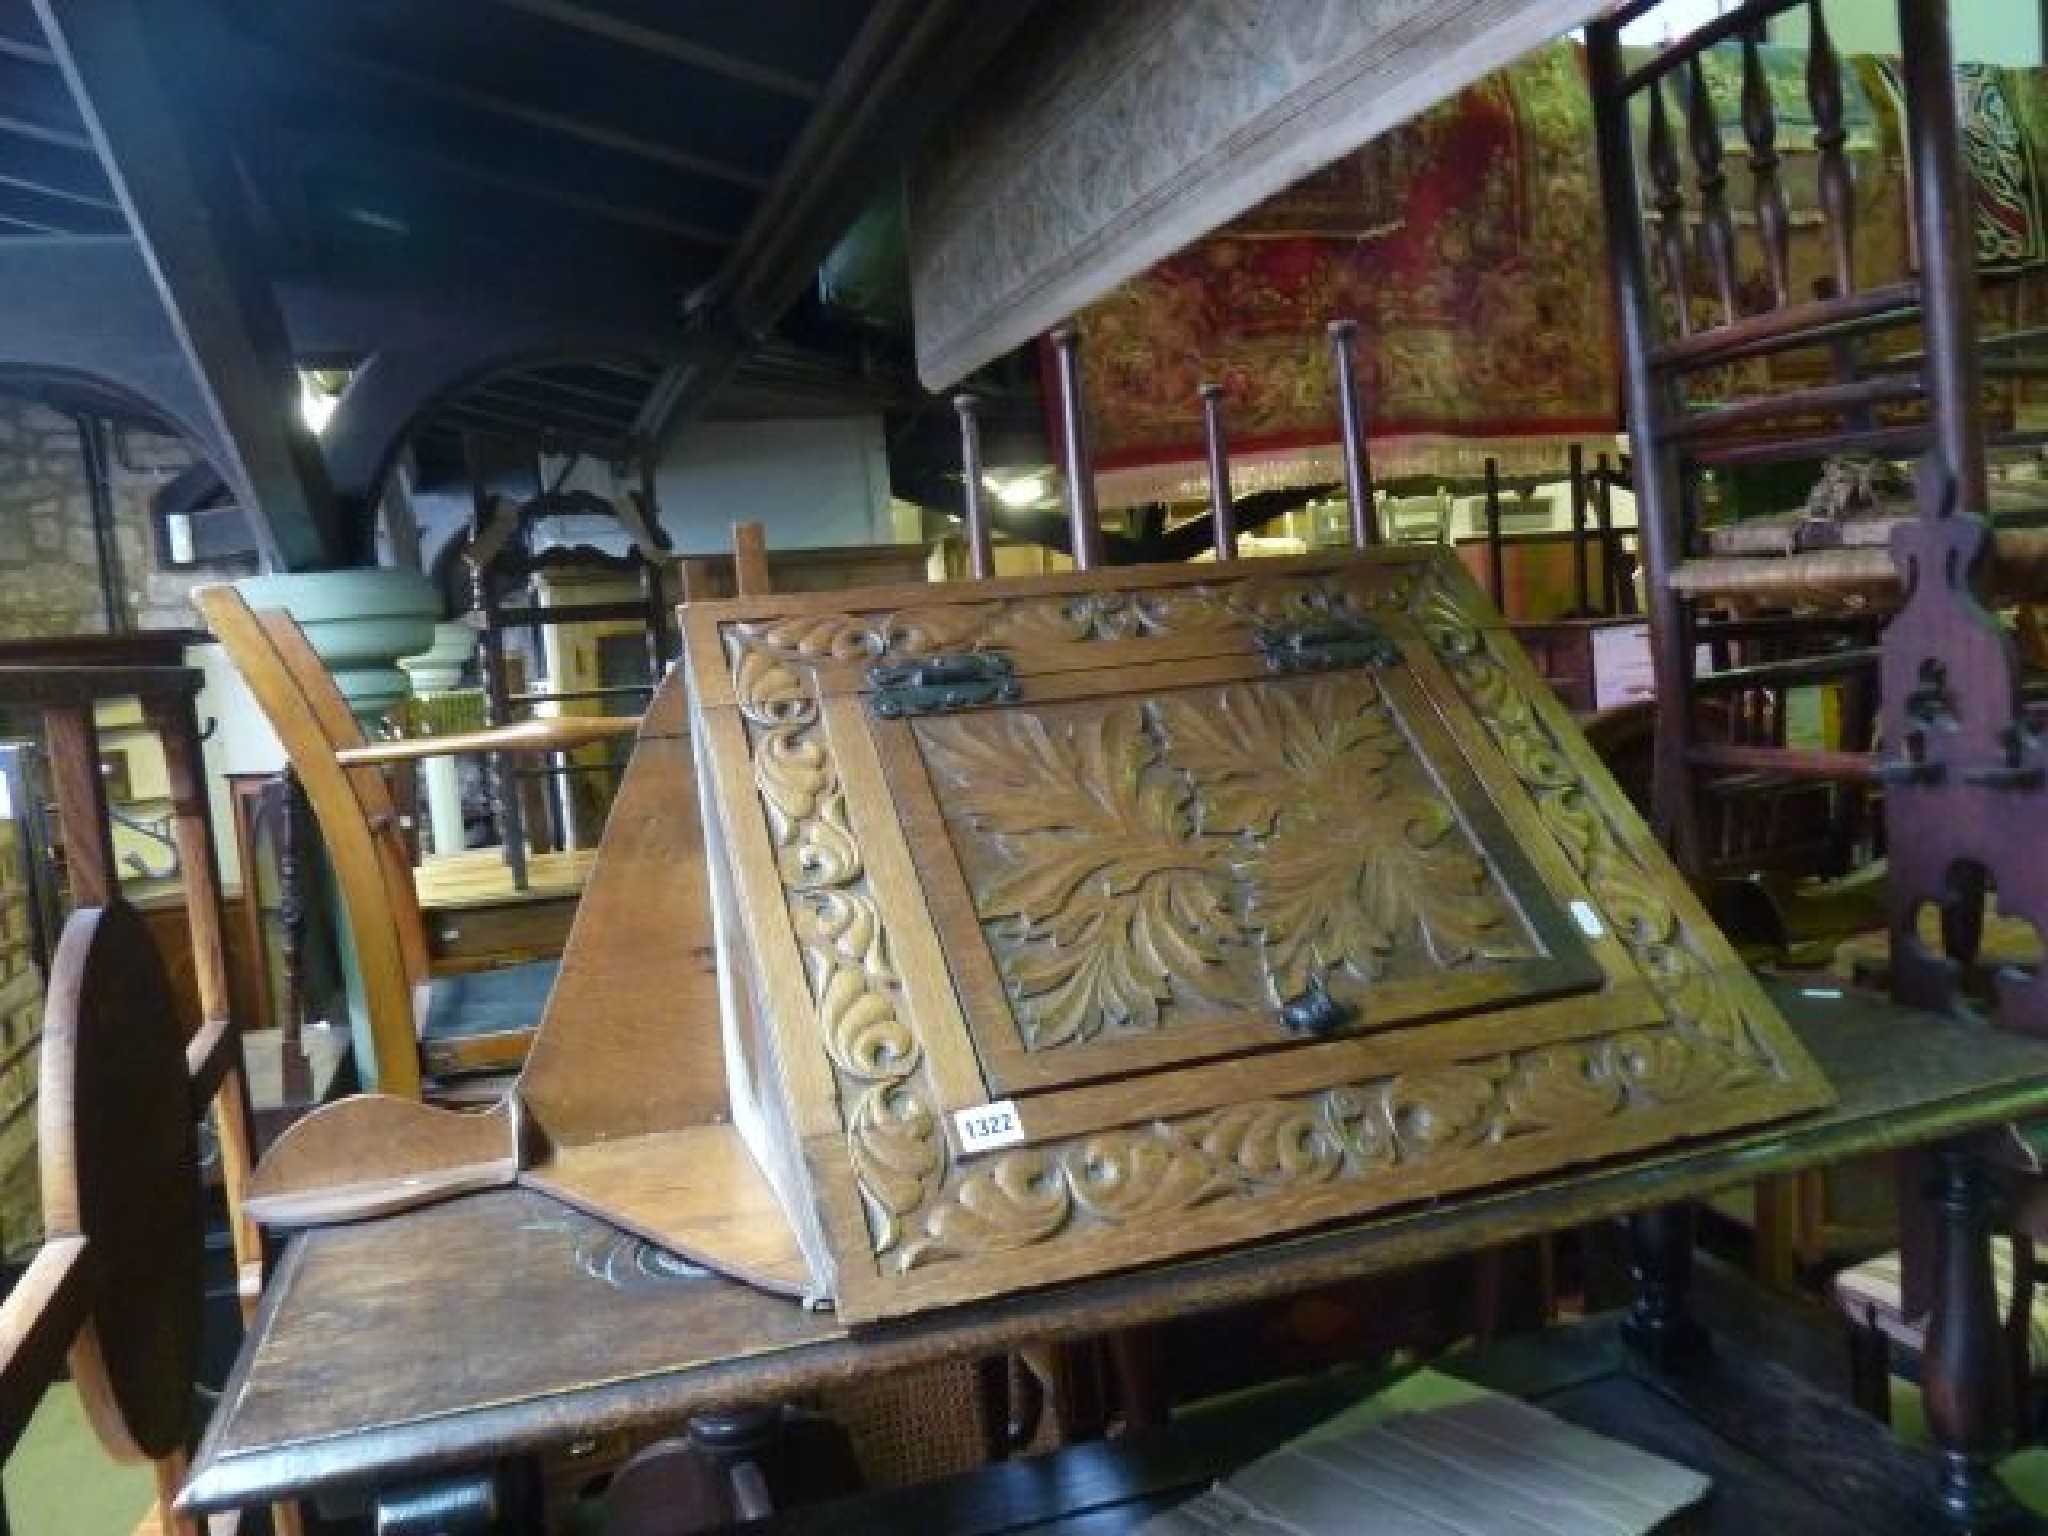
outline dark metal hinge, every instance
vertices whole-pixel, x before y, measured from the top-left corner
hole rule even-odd
[[[878,665],[870,669],[869,680],[875,690],[869,700],[873,714],[888,719],[945,712],[981,705],[1013,702],[1022,696],[1010,658],[992,651],[930,656],[907,662]]]
[[[1383,667],[1397,664],[1401,660],[1398,645],[1377,626],[1357,619],[1318,619],[1297,624],[1256,626],[1252,638],[1271,671],[1282,673],[1314,672],[1357,667]]]

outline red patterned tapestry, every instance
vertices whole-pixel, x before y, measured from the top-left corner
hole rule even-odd
[[[1091,430],[1104,505],[1204,498],[1207,486],[1196,386],[1208,379],[1224,384],[1237,492],[1342,479],[1325,323],[1340,314],[1359,319],[1361,381],[1377,475],[1467,475],[1493,456],[1507,473],[1556,471],[1569,441],[1607,452],[1619,425],[1617,361],[1588,98],[1579,50],[1561,43],[1491,76],[1168,259],[1082,313]],[[2040,169],[2048,160],[2048,71],[1963,64],[1957,71],[1986,331],[2048,323],[2048,231]],[[1911,269],[1897,64],[1860,56],[1845,61],[1845,126],[1854,179],[1856,279],[1860,287],[1898,280]],[[1766,48],[1763,58],[1780,128],[1783,185],[1792,209],[1792,288],[1805,293],[1830,267],[1819,214],[1803,48]],[[1722,126],[1738,230],[1739,289],[1746,309],[1767,308],[1769,290],[1749,211],[1740,112],[1740,50],[1729,44],[1703,58]],[[1700,374],[1692,383],[1701,400],[1819,381],[1827,360],[1797,352],[1740,365],[1741,377]],[[2048,416],[2048,387],[1994,381],[1988,406],[1997,420]],[[1692,303],[1704,316],[1716,307],[1704,262],[1694,262]],[[1658,302],[1674,303],[1653,261]]]
[[[1344,314],[1360,321],[1361,388],[1369,404],[1377,472],[1476,470],[1486,454],[1553,469],[1570,440],[1610,449],[1618,420],[1616,357],[1591,140],[1590,108],[1578,52],[1559,44],[1494,75],[1302,182],[1082,312],[1091,430],[1105,505],[1204,495],[1197,385],[1208,379],[1223,383],[1238,492],[1340,477],[1325,321]]]

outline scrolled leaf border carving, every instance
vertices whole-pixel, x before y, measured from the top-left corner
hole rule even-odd
[[[882,615],[832,615],[727,624],[723,633],[736,699],[750,734],[757,787],[814,1001],[819,1040],[837,1076],[840,1113],[879,1268],[891,1273],[1084,1238],[1088,1231],[1470,1157],[1512,1139],[1573,1131],[1787,1075],[1756,1038],[1742,1005],[1614,824],[1486,629],[1468,609],[1469,585],[1428,564],[1388,564],[1330,571],[1284,572],[1166,588],[946,604]],[[1104,1131],[964,1162],[951,1157],[935,1111],[922,1045],[907,1016],[823,724],[814,671],[821,664],[1050,641],[1070,643],[1245,629],[1260,621],[1335,612],[1399,614],[1417,626],[1507,761],[1666,1013],[1665,1021],[1603,1038],[1545,1046]]]

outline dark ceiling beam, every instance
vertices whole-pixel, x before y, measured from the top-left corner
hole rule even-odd
[[[590,391],[556,387],[538,370],[522,370],[493,375],[478,386],[536,409],[557,409],[586,418],[624,425],[629,423],[642,402],[646,388],[653,387],[651,378],[643,389],[628,398],[615,395],[597,395]]]
[[[822,262],[856,217],[1034,8],[1033,0],[994,7],[971,0],[879,0],[826,87],[808,123],[719,274],[695,300],[701,327],[731,354],[724,367],[673,371],[636,425],[636,438],[649,462],[659,462],[686,423],[724,386],[747,341],[766,332],[815,279]]]
[[[565,429],[594,431],[615,439],[624,440],[630,429],[632,413],[602,413],[553,401],[541,401],[508,386],[513,382],[510,378],[498,378],[464,392],[452,403],[458,406],[472,403],[486,408],[516,413],[542,423],[560,423]]]
[[[489,432],[535,445],[547,452],[575,452],[606,460],[627,457],[627,449],[623,438],[605,436],[537,423],[529,418],[464,403],[449,406],[443,413],[449,422],[459,427]]]
[[[502,6],[617,44],[686,64],[767,91],[808,102],[819,98],[818,84],[786,72],[726,54],[657,29],[608,14],[593,7],[568,0],[496,0]]]
[[[196,450],[218,466],[228,457],[138,246],[130,237],[0,240],[0,294],[6,295],[6,324],[0,327],[0,372],[31,377],[71,377],[98,380],[121,391],[174,425]]]
[[[734,311],[742,325],[758,330],[773,324],[813,281],[823,259],[852,223],[1034,8],[1025,1],[993,7],[978,0],[879,0],[851,46],[731,257],[719,282],[720,300]]]
[[[467,181],[524,200],[593,216],[613,224],[647,230],[722,253],[733,248],[733,235],[728,231],[671,216],[659,210],[578,192],[569,186],[504,171],[444,150],[430,150],[420,143],[382,144],[352,135],[337,126],[327,125],[305,134],[305,141],[318,153],[411,180],[424,170]]]
[[[121,209],[98,172],[96,161],[87,156],[32,148],[20,140],[0,139],[0,186],[9,186],[118,216]]]
[[[8,113],[0,113],[0,134],[55,146],[59,148],[90,154],[94,152],[94,145],[90,136]]]
[[[317,443],[298,417],[296,381],[287,333],[274,296],[254,264],[255,244],[242,225],[240,192],[223,137],[192,116],[194,105],[166,88],[187,73],[173,48],[226,46],[211,36],[200,7],[182,7],[173,21],[146,0],[34,0],[35,8],[152,275],[231,461],[221,467],[241,498],[272,563],[288,571],[356,564],[367,554],[367,519],[345,520],[332,492]]]
[[[629,385],[622,379],[618,387],[596,387],[585,381],[564,379],[560,368],[520,375],[518,384],[538,399],[563,399],[604,407],[615,413],[636,411],[655,382],[656,375],[652,372],[640,378],[635,385]]]
[[[744,165],[684,150],[558,112],[540,109],[518,100],[453,84],[447,80],[336,49],[313,49],[292,45],[285,50],[296,67],[312,66],[330,77],[354,75],[425,99],[504,120],[701,177],[724,181],[756,192],[768,185],[768,178]]]
[[[629,365],[603,360],[581,361],[575,365],[579,370],[606,374],[624,381],[629,381],[638,386],[639,394],[643,396],[654,381],[653,375],[638,371]]]
[[[46,47],[24,39],[0,33],[0,55],[36,64],[55,67],[56,61],[54,53]]]
[[[118,209],[99,208],[53,195],[40,188],[23,186],[0,175],[0,211],[19,222],[43,225],[51,232],[84,235],[117,235],[125,233],[125,223]]]
[[[293,280],[282,285],[282,296],[299,354],[362,358],[322,438],[334,485],[345,498],[372,500],[407,438],[468,389],[511,372],[562,366],[637,382],[628,412],[665,365],[693,356],[698,345],[684,330],[674,289],[648,262],[594,250],[584,258],[541,263],[521,274],[450,273],[415,288]],[[461,304],[448,303],[450,291],[463,293]]]
[[[631,431],[638,460],[655,465],[664,459],[685,426],[699,415],[733,378],[744,356],[746,340],[737,329],[729,326],[703,325],[698,328],[701,348],[697,356],[666,369],[651,391]]]

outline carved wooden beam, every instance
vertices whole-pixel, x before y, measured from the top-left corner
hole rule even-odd
[[[1066,7],[1062,26],[1040,28],[1006,59],[1000,90],[979,90],[930,134],[912,186],[910,259],[921,379],[936,390],[1056,325],[1110,289],[1279,190],[1603,9],[1595,0],[1463,0],[1419,9],[1404,0],[1319,0],[1251,10],[1231,0],[1120,0],[1119,4]]]
[[[362,529],[349,527],[332,493],[316,441],[296,415],[297,390],[286,328],[241,216],[241,193],[221,135],[196,120],[195,107],[167,85],[179,72],[177,49],[211,46],[200,8],[180,8],[175,18],[148,0],[35,0],[35,8],[133,234],[138,241],[228,462],[221,466],[240,494],[272,562],[288,570],[350,565],[362,552]]]

